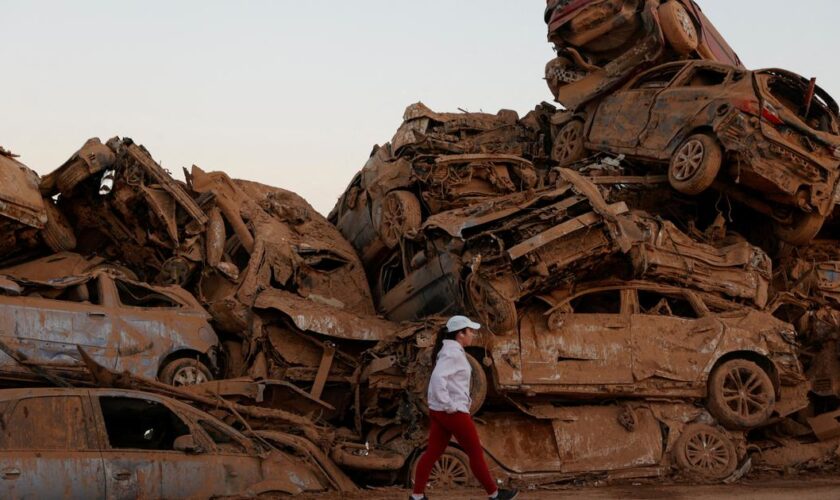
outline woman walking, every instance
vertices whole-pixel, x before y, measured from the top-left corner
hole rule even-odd
[[[476,332],[482,326],[463,316],[454,316],[447,321],[442,348],[438,353],[428,389],[428,402],[430,423],[429,438],[429,445],[416,466],[414,490],[411,498],[415,500],[426,500],[424,492],[433,466],[443,453],[453,435],[461,447],[468,455],[470,468],[491,499],[512,500],[519,494],[517,490],[500,490],[489,471],[485,460],[482,446],[470,413],[471,400],[469,391],[472,370],[464,348],[470,345]]]

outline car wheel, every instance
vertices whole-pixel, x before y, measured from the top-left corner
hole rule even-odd
[[[44,200],[47,217],[47,221],[41,233],[42,238],[48,247],[54,252],[70,251],[75,249],[77,244],[77,240],[73,231],[70,225],[64,216],[50,200]]]
[[[553,144],[552,155],[552,159],[558,162],[558,166],[565,166],[573,163],[581,159],[585,154],[583,129],[585,125],[579,120],[572,120],[564,125],[558,132]]]
[[[388,193],[382,200],[378,215],[377,229],[381,239],[388,248],[393,248],[398,245],[402,236],[411,231],[417,230],[422,222],[421,207],[418,198],[408,191],[396,190]]]
[[[56,179],[56,185],[61,193],[66,194],[70,193],[77,185],[92,175],[87,166],[83,161],[79,159],[57,174]]]
[[[691,16],[685,8],[681,4],[674,0],[670,0],[659,7],[658,12],[661,27],[665,38],[669,45],[680,55],[687,55],[696,50],[699,45],[699,38],[697,29]]]
[[[486,374],[482,365],[475,357],[467,352],[466,356],[471,368],[470,393],[471,403],[469,411],[471,415],[476,414],[481,408],[487,396],[488,388],[488,383]],[[427,398],[429,381],[429,377],[425,377],[425,382],[422,387],[421,397],[419,399],[421,411],[427,415],[429,410]]]
[[[814,213],[806,213],[797,211],[793,218],[793,224],[786,225],[774,220],[774,234],[781,240],[791,245],[798,246],[807,244],[815,238],[821,229],[825,221],[825,217]]]
[[[676,150],[671,159],[668,172],[670,185],[679,192],[690,195],[700,194],[712,185],[721,167],[723,154],[720,146],[714,138],[705,134],[696,134],[687,138]]]
[[[514,329],[517,321],[517,312],[515,303],[504,296],[488,282],[472,274],[467,280],[466,286],[470,304],[482,323],[488,327],[493,333],[501,335]]]
[[[475,485],[475,481],[472,476],[469,466],[469,458],[464,452],[457,448],[449,446],[434,465],[428,478],[427,488],[438,491],[469,487]],[[410,478],[411,487],[413,486],[415,478],[417,464],[422,454],[417,456],[411,465]]]
[[[199,384],[213,380],[212,374],[210,370],[205,364],[198,360],[193,358],[180,358],[167,363],[160,372],[160,380],[164,383],[175,386],[185,386]]]
[[[703,424],[691,424],[686,426],[675,445],[674,456],[677,466],[685,475],[695,478],[709,480],[721,480],[730,476],[736,470],[738,463],[737,449],[731,439],[722,431],[714,427]]]
[[[771,417],[775,403],[775,389],[769,376],[762,368],[753,362],[741,359],[733,359],[723,363],[714,370],[709,379],[707,408],[725,428],[736,430],[753,428],[762,425]]]

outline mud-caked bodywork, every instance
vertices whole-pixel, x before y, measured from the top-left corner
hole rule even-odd
[[[43,367],[68,368],[81,365],[77,346],[81,346],[103,366],[172,384],[183,385],[211,380],[217,373],[218,338],[208,322],[210,317],[189,293],[177,286],[160,287],[138,282],[103,264],[101,259],[84,259],[75,254],[59,254],[0,271],[0,278],[4,283],[0,297],[0,339],[6,347],[0,357],[0,368],[6,375],[31,373],[20,361],[29,361]]]
[[[82,498],[126,497],[137,498],[185,498],[227,496],[253,496],[266,493],[283,494],[326,491],[331,488],[330,479],[318,464],[291,450],[269,447],[264,440],[250,439],[207,413],[169,398],[145,392],[109,389],[7,389],[0,392],[0,414],[5,425],[0,433],[0,466],[5,476],[0,486],[0,495],[6,498],[28,497],[43,498],[65,497]]]
[[[693,0],[548,0],[544,18],[548,26],[548,37],[558,55],[546,65],[546,80],[556,100],[568,109],[575,109],[606,94],[639,72],[658,64],[690,58],[714,61],[741,67],[741,61]]]
[[[581,159],[586,150],[620,153],[640,161],[668,166],[669,183],[679,192],[694,196],[713,186],[775,221],[778,238],[794,244],[804,244],[814,237],[833,210],[840,172],[837,104],[825,92],[798,75],[781,70],[746,71],[739,68],[707,62],[681,62],[660,66],[640,75],[625,86],[578,114],[563,113],[553,118],[557,128],[554,147],[554,157],[563,165]]]

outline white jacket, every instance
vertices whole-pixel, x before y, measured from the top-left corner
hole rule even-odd
[[[456,412],[469,413],[471,404],[470,391],[471,372],[472,368],[468,361],[464,349],[456,340],[444,340],[442,349],[437,356],[436,364],[432,373],[427,396],[428,406],[431,410],[451,413]]]

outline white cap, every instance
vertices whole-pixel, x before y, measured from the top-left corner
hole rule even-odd
[[[451,333],[457,332],[466,328],[471,328],[477,330],[481,328],[481,324],[474,322],[465,316],[458,315],[452,317],[447,321],[446,326],[448,332]]]

